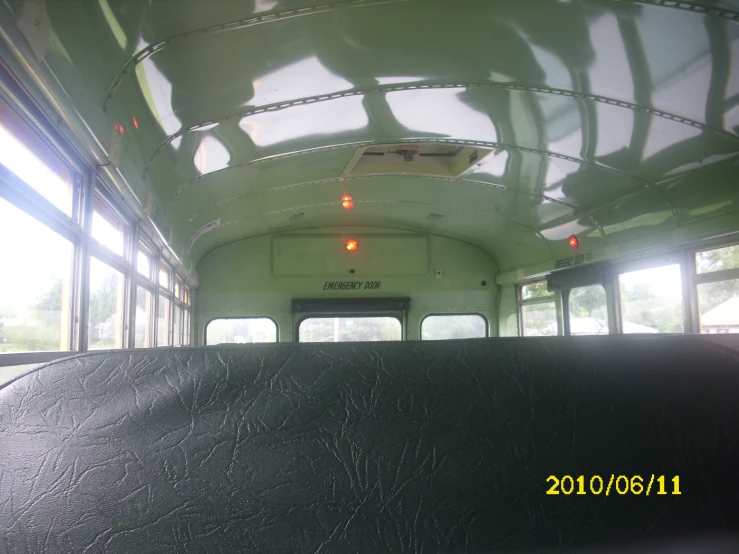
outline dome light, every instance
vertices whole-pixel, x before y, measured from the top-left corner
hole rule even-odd
[[[342,204],[343,208],[347,209],[351,209],[354,205],[352,197],[348,195],[344,195],[341,200],[342,200]]]
[[[356,251],[358,248],[358,243],[355,239],[351,239],[346,242],[346,249],[351,252]]]

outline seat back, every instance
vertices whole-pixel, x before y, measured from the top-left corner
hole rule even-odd
[[[699,538],[739,529],[739,351],[698,337],[609,337],[490,339],[415,343],[297,344],[107,352],[83,355],[48,364],[0,388],[0,552],[478,552],[500,548],[518,551],[572,547],[645,544],[650,541]]]

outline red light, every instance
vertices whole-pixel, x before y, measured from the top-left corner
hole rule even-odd
[[[577,249],[579,245],[579,241],[576,236],[573,235],[569,237],[569,244],[573,249]]]
[[[342,196],[342,206],[346,209],[351,209],[354,205],[352,197],[347,195]]]
[[[139,125],[137,119],[136,120],[135,116],[132,116],[133,123],[136,130],[139,130]]]
[[[118,124],[114,124],[114,126],[113,127],[115,131],[119,132],[120,135],[123,135],[125,131],[123,125]]]
[[[358,243],[355,239],[351,239],[346,242],[346,249],[351,252],[352,251],[356,251],[358,248]]]

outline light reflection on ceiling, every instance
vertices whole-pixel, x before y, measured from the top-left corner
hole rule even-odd
[[[254,96],[247,104],[257,106],[276,103],[299,98],[311,97],[351,89],[352,83],[330,72],[320,61],[317,57],[313,56],[291,64],[253,80]]]
[[[257,146],[268,146],[298,138],[320,135],[330,135],[363,128],[370,123],[361,97],[355,96],[324,102],[297,106],[287,110],[261,113],[243,118],[240,123],[241,128],[246,132]]]
[[[164,132],[168,135],[172,135],[181,129],[182,123],[174,113],[172,102],[173,86],[163,72],[159,69],[151,58],[147,58],[136,69],[136,73],[142,93],[152,113]],[[137,51],[147,47],[141,39],[137,45]]]
[[[386,93],[386,100],[396,120],[412,134],[429,133],[433,135],[454,137],[463,136],[467,139],[493,142],[497,140],[497,133],[490,115],[477,110],[464,102],[465,91],[453,89],[433,89],[431,90],[414,90]]]
[[[230,154],[224,145],[217,139],[211,136],[205,136],[201,141],[194,158],[194,164],[201,175],[211,173],[228,167],[230,159]]]
[[[44,60],[50,76],[62,86],[101,144],[108,142],[113,125],[136,117],[141,129],[124,135],[119,171],[138,198],[145,198],[155,225],[179,244],[178,254],[187,258],[184,245],[194,243],[192,263],[227,237],[234,239],[342,218],[357,225],[394,221],[406,228],[428,229],[427,213],[397,208],[405,198],[475,216],[446,216],[434,231],[471,240],[500,260],[504,272],[544,261],[571,250],[558,242],[574,234],[595,238],[602,247],[627,244],[642,229],[647,235],[678,227],[689,236],[690,213],[705,220],[735,214],[739,203],[736,174],[739,146],[739,23],[714,11],[704,14],[652,2],[568,2],[504,0],[407,0],[400,2],[347,2],[299,16],[269,18],[254,25],[237,25],[253,16],[316,6],[308,0],[186,1],[175,15],[155,2],[68,2],[62,10],[48,1],[53,53]],[[360,146],[408,143],[445,143],[496,151],[465,172],[484,186],[403,176],[402,168],[383,180],[338,181]],[[229,222],[195,238],[189,220],[205,206],[214,206],[209,216]],[[271,194],[269,203],[227,201],[283,187],[294,187],[295,194]],[[344,211],[336,200],[348,192],[357,199],[356,210]],[[295,187],[305,182],[325,182],[327,200],[317,200],[318,186]],[[287,219],[297,209],[306,216],[300,221]],[[150,43],[158,49],[137,57]],[[248,205],[249,216],[237,213]]]

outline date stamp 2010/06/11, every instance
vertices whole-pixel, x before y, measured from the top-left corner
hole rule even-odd
[[[610,474],[604,478],[599,475],[594,475],[588,479],[582,475],[574,477],[570,475],[559,477],[550,474],[546,481],[552,484],[547,491],[547,495],[571,494],[580,495],[599,495],[604,494],[608,497],[612,494],[623,495],[631,494],[636,495],[681,495],[680,486],[680,479],[678,474],[671,478],[660,475],[651,474],[645,477],[638,475],[631,476]]]

